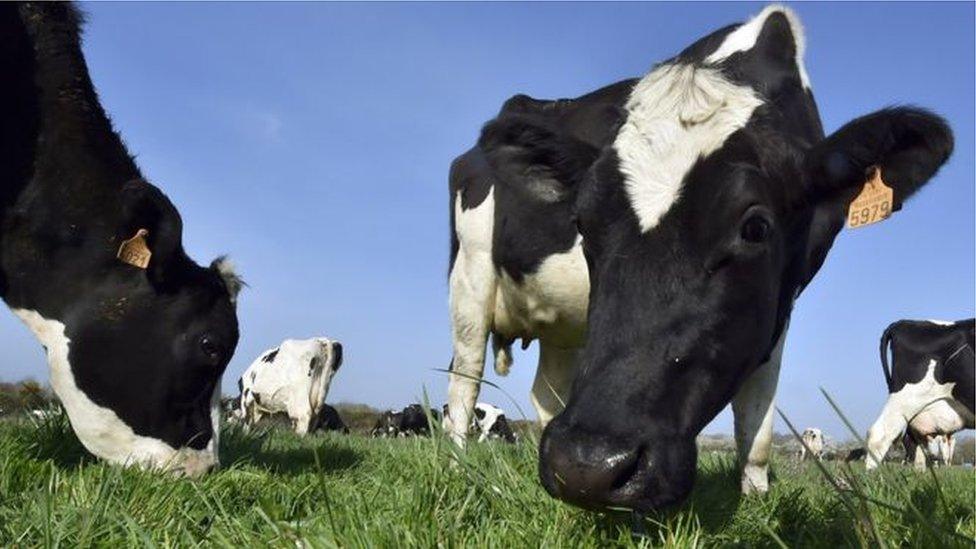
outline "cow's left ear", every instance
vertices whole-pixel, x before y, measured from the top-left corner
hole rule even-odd
[[[843,226],[850,204],[862,189],[872,168],[879,168],[884,182],[893,189],[893,210],[898,210],[904,202],[929,181],[950,156],[953,148],[953,135],[947,123],[940,117],[922,109],[902,107],[881,110],[857,119],[847,124],[807,152],[805,159],[806,202],[814,205],[813,217],[809,237],[803,285],[812,279],[822,264],[837,234]]]

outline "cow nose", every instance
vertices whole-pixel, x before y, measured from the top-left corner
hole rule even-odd
[[[602,437],[570,432],[557,423],[553,423],[544,435],[540,449],[540,475],[547,490],[555,497],[585,508],[603,508],[621,499],[620,491],[629,485],[637,472],[641,454],[640,447],[627,448],[615,445]]]
[[[682,439],[636,439],[626,436],[612,436],[607,429],[589,429],[571,425],[559,416],[544,431],[540,446],[539,472],[542,483],[550,495],[577,506],[588,509],[626,508],[646,512],[679,502],[687,496],[694,482],[696,454],[693,438],[689,441]]]
[[[337,341],[332,343],[332,351],[334,359],[334,368],[337,369],[341,365],[343,356],[343,348],[341,343]]]

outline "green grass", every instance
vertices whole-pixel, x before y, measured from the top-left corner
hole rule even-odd
[[[60,546],[64,547],[195,546],[353,547],[468,546],[501,547],[711,546],[830,547],[873,545],[920,547],[972,547],[976,524],[974,517],[974,472],[956,467],[922,475],[896,465],[870,476],[857,469],[846,481],[862,492],[836,492],[817,468],[784,458],[774,463],[774,484],[766,497],[739,498],[736,466],[730,453],[709,453],[700,458],[698,484],[689,502],[682,508],[642,519],[643,537],[634,537],[632,516],[587,513],[551,500],[536,480],[536,446],[530,441],[515,445],[472,445],[455,468],[446,466],[455,452],[444,438],[375,440],[359,436],[317,435],[302,439],[278,430],[248,435],[236,429],[225,429],[222,442],[223,469],[196,482],[104,465],[87,456],[62,418],[36,426],[27,422],[0,422],[0,547]],[[826,464],[831,474],[849,475],[844,465]]]

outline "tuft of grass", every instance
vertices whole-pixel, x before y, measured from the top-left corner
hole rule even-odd
[[[26,421],[0,421],[0,546],[134,546],[409,547],[454,546],[691,547],[825,547],[870,545],[862,520],[842,500],[868,507],[878,535],[888,546],[971,546],[976,529],[973,499],[974,471],[948,467],[929,474],[915,474],[910,468],[888,465],[877,475],[836,463],[823,463],[826,472],[857,487],[863,497],[838,492],[815,465],[773,458],[774,481],[766,497],[739,497],[736,460],[732,452],[710,452],[701,454],[697,486],[685,506],[641,517],[584,512],[550,499],[537,481],[536,442],[529,440],[516,445],[472,444],[461,453],[439,432],[433,438],[375,439],[329,433],[300,438],[286,431],[258,430],[248,433],[229,425],[221,435],[223,469],[196,481],[105,465],[88,457],[64,420],[55,417],[36,425]]]

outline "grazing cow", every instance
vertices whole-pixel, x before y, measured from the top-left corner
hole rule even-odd
[[[242,284],[226,260],[217,259],[208,267],[199,266],[183,252],[181,215],[161,190],[146,181],[101,107],[81,50],[80,15],[73,5],[62,3],[0,3],[0,139],[0,296],[44,346],[53,387],[80,442],[94,455],[112,463],[165,469],[195,477],[217,465],[220,378],[239,341],[235,299]]]
[[[765,491],[772,434],[772,405],[786,332],[794,301],[818,271],[869,176],[880,176],[893,191],[893,200],[876,204],[878,214],[897,209],[933,176],[951,154],[952,131],[939,117],[917,108],[888,108],[855,120],[825,138],[803,62],[804,42],[800,23],[789,9],[771,5],[745,24],[728,26],[701,39],[642,78],[620,82],[575,99],[548,101],[515,95],[483,129],[476,145],[453,162],[450,178],[451,246],[449,280],[453,349],[448,391],[453,439],[462,445],[479,390],[487,343],[491,338],[496,372],[505,373],[511,364],[511,343],[540,341],[539,364],[530,397],[545,428],[540,447],[540,478],[550,495],[587,508],[626,507],[644,511],[684,500],[696,475],[696,434],[732,401],[744,491]],[[850,222],[862,222],[859,208]]]
[[[480,433],[478,441],[483,442],[487,440],[499,440],[510,443],[516,443],[516,437],[509,425],[503,410],[490,404],[482,403],[477,403],[474,410],[476,428]]]
[[[379,417],[374,427],[369,434],[373,437],[384,438],[392,438],[400,435],[399,427],[401,423],[402,412],[395,412],[388,410]]]
[[[341,343],[323,337],[301,340],[287,339],[276,348],[265,351],[250,365],[239,380],[241,391],[241,413],[247,426],[256,424],[262,416],[282,412],[289,417],[297,434],[304,435],[309,432],[323,406],[332,380],[342,363],[343,356]]]
[[[974,400],[976,360],[973,353],[976,321],[969,319],[955,322],[901,320],[890,325],[883,333],[880,344],[881,361],[889,395],[880,415],[868,431],[866,465],[869,470],[877,467],[894,441],[908,430],[911,442],[906,445],[907,459],[914,457],[915,449],[907,446],[917,446],[938,435],[951,435],[960,430],[974,427]],[[891,364],[889,369],[888,356],[889,348],[891,353]]]
[[[336,409],[332,406],[324,403],[319,412],[315,417],[310,428],[312,432],[320,430],[328,432],[333,431],[348,434],[349,430]]]
[[[824,450],[824,440],[821,429],[815,428],[806,428],[802,434],[801,438],[800,461],[805,461],[808,456],[821,461],[823,460]]]
[[[424,408],[418,404],[411,404],[399,412],[386,411],[379,419],[370,434],[375,437],[430,436],[433,429]],[[441,416],[435,409],[429,409],[430,418],[435,422],[441,422]]]
[[[487,440],[500,440],[510,443],[515,443],[518,439],[517,435],[513,432],[502,409],[486,403],[478,402],[475,406],[469,430],[478,434],[478,442],[483,442]],[[444,404],[443,411],[442,429],[448,433],[452,432],[449,408],[449,404]]]

